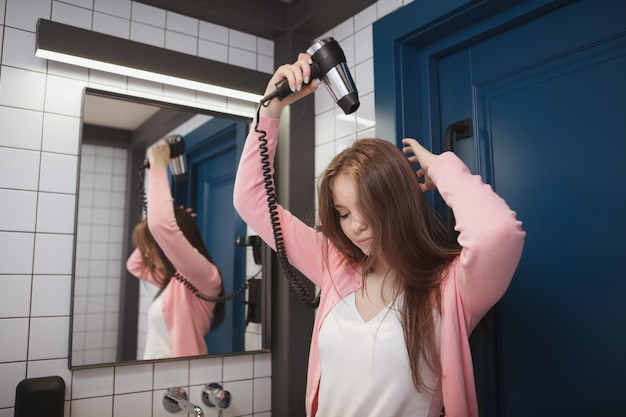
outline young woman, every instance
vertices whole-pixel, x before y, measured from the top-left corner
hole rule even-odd
[[[194,217],[190,210],[174,206],[168,182],[167,167],[170,160],[169,143],[165,140],[149,148],[150,176],[147,193],[147,219],[139,223],[133,231],[133,242],[136,248],[127,261],[127,268],[131,274],[158,286],[159,290],[149,309],[147,338],[144,359],[206,355],[208,351],[204,338],[207,333],[218,326],[224,318],[224,303],[207,302],[199,298],[180,280],[172,276],[164,264],[169,263],[176,270],[201,293],[208,296],[224,295],[221,276],[204,243]],[[159,255],[155,241],[160,248],[165,260]]]
[[[478,322],[506,291],[520,258],[525,235],[514,211],[451,152],[435,156],[413,139],[403,139],[403,151],[382,139],[359,140],[335,157],[321,177],[319,185],[319,228],[310,228],[282,207],[277,208],[286,251],[291,263],[319,287],[322,295],[314,326],[310,351],[305,410],[308,416],[400,416],[404,417],[477,416],[478,411],[468,337]],[[252,129],[244,149],[236,179],[234,204],[243,219],[271,246],[275,246],[268,210],[258,147],[258,133]],[[280,113],[285,106],[314,91],[317,83],[308,84],[310,56],[301,53],[296,63],[279,67],[268,84],[266,96],[273,92],[275,84],[286,78],[294,94],[281,101],[273,100],[260,108],[258,129],[266,132],[271,160],[275,153]],[[455,213],[457,241],[426,202],[424,194],[436,188]],[[420,168],[416,175],[411,163],[419,163]]]

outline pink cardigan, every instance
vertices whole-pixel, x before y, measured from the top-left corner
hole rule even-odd
[[[210,262],[189,243],[176,223],[173,206],[173,199],[170,192],[166,168],[154,168],[150,169],[148,185],[148,226],[154,238],[177,270],[205,295],[215,296],[220,293],[221,278],[217,267]],[[208,353],[204,337],[210,330],[210,323],[213,316],[214,303],[207,302],[198,298],[178,280],[173,278],[162,294],[163,315],[169,332],[169,345],[171,357],[178,357],[204,355]],[[137,277],[157,285],[154,277],[142,269],[140,250],[135,249],[127,261],[127,268],[130,273]]]
[[[442,366],[442,391],[446,415],[452,417],[478,417],[478,410],[468,336],[487,311],[501,298],[508,286],[521,256],[525,233],[515,214],[499,196],[477,176],[471,174],[467,167],[452,153],[448,152],[438,156],[429,169],[429,174],[446,202],[454,211],[462,252],[449,268],[442,289],[440,355]],[[306,416],[315,416],[317,408],[317,396],[321,375],[318,341],[319,331],[326,316],[341,298],[360,288],[362,284],[362,274],[346,267],[346,260],[333,246],[329,250],[329,271],[323,259],[322,244],[323,236],[302,222],[279,205],[278,211],[289,262],[322,289],[322,298],[316,314],[310,349],[306,395]],[[257,135],[252,129],[245,145],[236,179],[234,197],[235,206],[242,217],[270,246],[275,247],[268,211],[259,155]],[[259,128],[266,131],[272,161],[276,148],[279,120],[261,118]]]

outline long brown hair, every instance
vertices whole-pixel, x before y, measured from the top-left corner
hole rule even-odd
[[[155,298],[159,296],[165,289],[173,277],[164,267],[164,263],[172,264],[164,253],[162,253],[163,259],[160,256],[155,242],[145,220],[137,224],[132,234],[132,242],[140,250],[142,258],[142,265],[153,276],[160,286]],[[177,224],[185,237],[193,247],[197,249],[210,263],[215,264],[204,242],[195,218],[188,211],[181,207],[174,206],[174,211]],[[211,327],[211,331],[217,328],[224,321],[225,309],[224,302],[219,302],[215,304]],[[220,283],[221,287],[219,296],[224,296],[224,290],[223,281],[220,278]]]
[[[418,391],[428,389],[419,371],[422,362],[437,375],[441,375],[441,367],[436,343],[434,307],[440,312],[440,287],[445,269],[460,252],[459,244],[451,244],[451,231],[445,227],[437,213],[431,208],[419,187],[419,180],[414,169],[402,151],[390,143],[379,139],[361,139],[337,155],[331,162],[319,182],[319,210],[320,228],[327,238],[355,267],[361,266],[365,274],[378,260],[384,260],[397,275],[397,281],[404,298],[401,310],[401,321],[414,384]],[[338,213],[334,208],[332,189],[335,177],[346,173],[354,180],[357,188],[359,209],[373,231],[373,241],[368,257],[343,234]]]

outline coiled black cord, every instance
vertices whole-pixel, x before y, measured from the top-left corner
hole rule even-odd
[[[281,228],[277,210],[278,206],[269,159],[266,132],[258,128],[259,124],[260,112],[261,106],[266,106],[276,95],[271,95],[264,98],[257,109],[255,128],[255,132],[259,134],[259,145],[264,184],[266,190],[268,207],[275,243],[277,256],[279,263],[291,285],[299,295],[303,304],[309,308],[316,309],[319,305],[321,293],[316,296],[315,299],[311,299],[311,295],[300,279],[294,267],[289,263],[286,252]]]
[[[152,235],[150,234],[151,237],[158,254],[165,268],[170,275],[179,281],[197,297],[202,300],[216,303],[228,301],[240,295],[249,287],[249,283],[247,283],[242,287],[230,294],[222,296],[210,296],[203,293],[181,274],[179,273],[167,258],[162,250]],[[138,186],[141,202],[146,216],[147,218],[147,201],[144,184],[144,172],[148,165],[149,164],[145,164],[139,168],[139,174],[140,180]]]

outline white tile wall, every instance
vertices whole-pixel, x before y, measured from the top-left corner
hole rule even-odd
[[[203,383],[221,382],[236,398],[225,416],[271,416],[271,358],[270,353],[110,367],[70,371],[67,364],[70,284],[73,239],[71,207],[75,198],[81,91],[86,86],[165,99],[187,100],[222,111],[237,108],[252,112],[249,105],[208,94],[182,91],[155,84],[33,58],[36,19],[44,18],[157,46],[170,48],[271,73],[274,68],[273,42],[213,24],[202,22],[129,0],[0,0],[0,200],[15,203],[0,205],[0,284],[5,290],[0,293],[0,334],[12,336],[0,338],[0,387],[0,417],[12,417],[17,382],[25,378],[60,375],[66,382],[66,416],[170,416],[160,404],[163,389],[174,384],[186,387],[192,401],[200,403],[199,394]],[[371,23],[403,4],[402,0],[381,0],[329,32],[339,40],[348,57],[350,68],[361,93],[361,107],[350,121],[341,120],[327,92],[321,88],[316,94],[316,176],[334,154],[351,140],[364,134],[373,135],[373,79]],[[88,289],[76,286],[77,295]],[[99,300],[106,307],[107,299]]]

